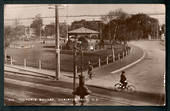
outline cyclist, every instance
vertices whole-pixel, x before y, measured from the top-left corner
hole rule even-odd
[[[125,71],[122,71],[120,77],[120,83],[122,84],[122,88],[125,88],[127,85],[126,76],[125,75]]]

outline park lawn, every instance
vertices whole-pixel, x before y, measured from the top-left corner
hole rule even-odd
[[[33,45],[36,47],[32,48],[17,48],[19,49],[13,48],[7,48],[7,55],[11,56],[14,61],[15,66],[16,65],[19,65],[24,66],[24,60],[25,58],[27,62],[27,66],[31,67],[35,67],[38,68],[39,66],[39,60],[41,60],[41,65],[43,69],[55,70],[56,64],[56,56],[55,49],[53,48],[42,48],[44,47],[40,44],[36,45],[36,44]],[[90,61],[95,65],[97,65],[98,59],[101,58],[101,60],[105,60],[107,56],[111,54],[111,50],[100,50],[100,51],[84,53],[83,60],[83,70],[85,70],[87,69],[88,61]],[[72,51],[61,51],[61,57],[60,55],[61,65],[61,71],[65,71],[72,72],[73,70],[73,58]],[[78,71],[80,71],[80,66],[81,58],[79,53],[76,57],[76,63],[78,67]],[[70,53],[67,53],[68,52]]]

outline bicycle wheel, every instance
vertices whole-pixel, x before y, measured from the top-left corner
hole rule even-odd
[[[116,84],[115,85],[115,90],[117,91],[121,91],[122,89],[122,84],[118,83]]]
[[[133,91],[134,93],[136,89],[135,86],[131,85],[128,85],[127,88],[127,92],[133,93]]]

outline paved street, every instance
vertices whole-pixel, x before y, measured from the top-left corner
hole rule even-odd
[[[137,46],[141,47],[146,52],[146,56],[143,61],[131,68],[127,70],[128,76],[129,74],[130,81],[134,82],[134,84],[136,84],[139,89],[140,90],[152,93],[165,94],[164,80],[165,78],[165,46],[162,46],[160,43],[160,41],[143,41],[139,42],[131,42]]]
[[[4,83],[5,90],[4,88],[5,93],[5,97],[4,97],[6,106],[7,105],[72,105],[72,100],[71,102],[72,96],[72,83],[62,79],[63,80],[58,81],[47,78],[38,77],[34,76],[17,74],[18,73],[13,73],[5,72],[5,85]],[[151,101],[147,101],[147,99],[146,98],[142,100],[137,96],[131,95],[133,94],[128,94],[116,92],[115,91],[103,88],[88,86],[88,87],[92,92],[88,98],[88,102],[85,103],[85,105],[136,105],[151,105],[156,104]],[[77,106],[81,103],[77,102]]]
[[[145,53],[145,57],[142,61],[131,67],[125,70],[126,74],[129,84],[131,84],[135,85],[137,91],[141,93],[146,93],[151,95],[160,96],[161,99],[164,94],[165,94],[164,76],[165,72],[165,47],[160,44],[160,41],[134,41],[136,42],[131,42],[131,44],[135,45],[143,49]],[[93,81],[89,81],[88,84],[100,86],[100,84],[103,84],[103,86],[108,88],[112,88],[112,84],[113,84],[117,83],[120,79],[120,72],[116,73],[112,73],[111,68],[108,72],[108,66],[107,68],[103,68],[96,71],[99,76],[95,79]],[[158,99],[157,101],[162,101]],[[107,73],[102,73],[105,72]]]

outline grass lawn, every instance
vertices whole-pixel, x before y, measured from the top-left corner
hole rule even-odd
[[[30,42],[30,44],[32,44],[36,47],[32,48],[27,48],[29,49],[23,48],[17,48],[19,49],[13,48],[7,48],[7,55],[11,56],[15,61],[14,64],[17,65],[24,65],[24,59],[28,60],[27,61],[27,66],[32,67],[37,67],[38,69],[38,61],[41,60],[42,62],[42,68],[45,69],[55,70],[56,58],[55,49],[51,48],[43,48],[43,45],[38,42],[33,41],[35,42]],[[85,70],[87,67],[88,61],[91,60],[94,65],[97,64],[99,58],[101,58],[102,62],[105,58],[106,60],[107,55],[108,55],[112,54],[111,50],[101,50],[99,51],[87,53],[84,53],[83,60],[83,69]],[[61,51],[61,57],[60,55],[61,61],[61,71],[73,71],[73,60],[72,51]],[[77,65],[80,66],[80,55],[77,55],[76,60]],[[23,42],[23,44],[29,44],[24,42]],[[80,68],[79,66],[78,68]]]

